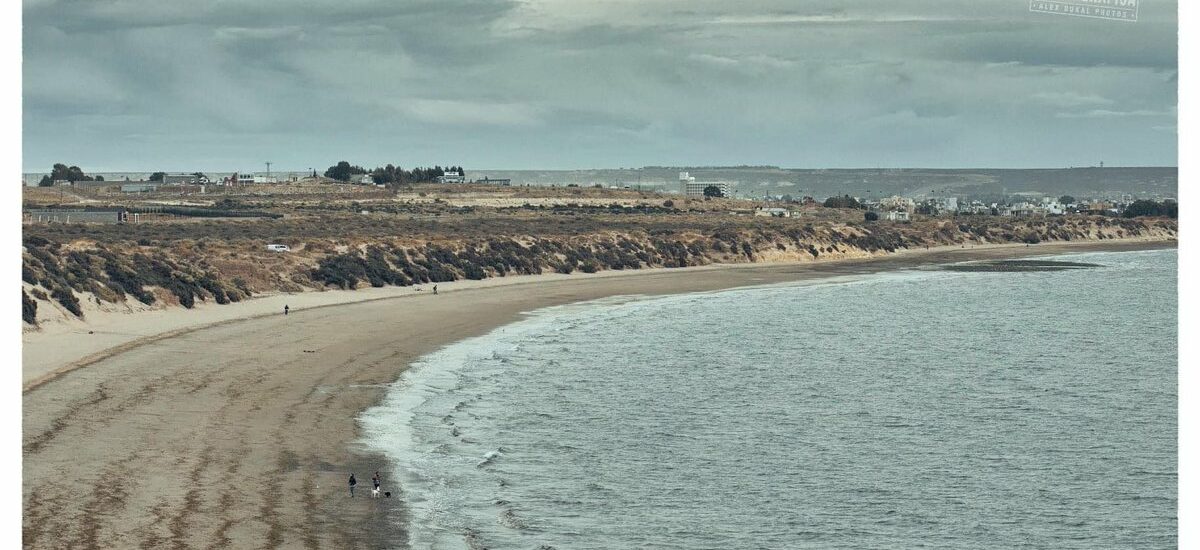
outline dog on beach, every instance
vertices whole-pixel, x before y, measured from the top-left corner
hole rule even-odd
[[[372,498],[379,498],[380,494],[380,488],[376,487],[372,489]]]

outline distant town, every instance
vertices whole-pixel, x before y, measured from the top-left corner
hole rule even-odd
[[[1177,170],[1173,168],[1140,168],[1098,167],[1051,170],[788,170],[770,166],[704,167],[686,170],[669,167],[580,171],[467,171],[460,166],[402,169],[390,164],[370,170],[342,160],[322,171],[272,171],[268,162],[265,171],[114,173],[89,175],[78,167],[56,164],[49,173],[25,173],[25,186],[65,188],[99,199],[203,196],[217,194],[239,194],[252,187],[333,184],[385,188],[423,183],[576,188],[584,187],[643,191],[694,198],[722,198],[753,202],[752,212],[757,216],[790,217],[802,215],[802,207],[810,205],[862,209],[866,220],[909,221],[916,215],[951,216],[1040,217],[1079,214],[1111,216],[1136,215],[1177,215]],[[26,211],[26,221],[61,220],[62,216]],[[152,212],[140,212],[137,219],[153,219]],[[81,221],[93,216],[79,213],[72,220]]]

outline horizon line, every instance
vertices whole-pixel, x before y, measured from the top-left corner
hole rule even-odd
[[[466,171],[496,172],[501,171],[523,172],[534,171],[575,172],[607,170],[616,171],[625,170],[629,171],[675,169],[693,169],[710,170],[719,169],[734,170],[773,169],[795,171],[834,170],[917,170],[935,171],[988,170],[1070,170],[1093,169],[1133,169],[1168,168],[1178,170],[1178,165],[1129,165],[1095,166],[1041,167],[1036,166],[1016,167],[967,166],[963,167],[882,166],[870,167],[866,166],[852,167],[787,167],[772,165],[656,165],[652,166],[632,167],[550,168],[462,168]],[[84,170],[85,173],[93,174],[114,173],[155,173],[180,174],[197,172],[234,173],[226,169],[214,170],[196,169],[180,170],[146,170],[142,169],[126,170],[108,169]],[[273,173],[309,172],[309,169],[281,169],[269,171]],[[22,174],[49,174],[50,170],[23,171]],[[266,170],[237,170],[243,173],[266,173]],[[420,166],[427,169],[433,166]]]

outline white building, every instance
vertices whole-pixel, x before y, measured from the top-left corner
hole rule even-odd
[[[893,210],[885,213],[884,218],[891,221],[911,221],[911,216],[909,212],[905,210]]]
[[[448,173],[438,177],[437,180],[438,183],[465,183],[465,176],[459,175],[456,173]]]
[[[903,210],[911,214],[915,209],[915,203],[913,199],[899,196],[893,196],[883,199],[881,199],[879,203],[879,207],[884,210]]]
[[[939,211],[948,212],[956,212],[959,208],[958,197],[945,197],[936,199],[935,203]]]
[[[960,204],[958,210],[960,213],[973,214],[981,214],[986,215],[991,213],[991,206],[985,204],[978,200],[973,200],[971,201]]]
[[[208,183],[208,178],[205,176],[194,174],[164,174],[162,180],[162,184],[167,185],[191,185]]]
[[[690,197],[705,197],[704,190],[711,186],[717,187],[723,197],[730,197],[732,194],[732,185],[727,182],[700,182],[696,181],[695,177],[691,177],[688,172],[680,172],[679,177],[681,192],[684,195]]]
[[[135,193],[154,192],[159,186],[159,184],[154,182],[125,182],[121,184],[120,191],[123,193]]]
[[[799,217],[800,213],[798,212],[794,212],[785,208],[773,207],[771,208],[757,207],[754,213],[755,216],[768,217],[780,217],[784,218]]]
[[[1009,210],[1010,214],[1009,215],[1013,217],[1026,217],[1038,215],[1044,215],[1044,211],[1042,211],[1033,204],[1026,202],[1022,202],[1012,205]]]
[[[1041,209],[1043,209],[1046,214],[1053,215],[1063,215],[1066,209],[1065,205],[1061,204],[1057,199],[1049,197],[1043,197],[1041,204]]]

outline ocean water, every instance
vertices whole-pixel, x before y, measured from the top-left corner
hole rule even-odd
[[[409,512],[402,518],[413,548],[1014,548],[1174,548],[1176,544],[1176,254],[1175,250],[1064,255],[1055,259],[1097,263],[1102,267],[1054,272],[990,273],[917,270],[828,281],[646,299],[609,300],[543,310],[485,336],[463,341],[425,357],[399,380],[382,404],[361,416],[369,444],[392,458]]]

